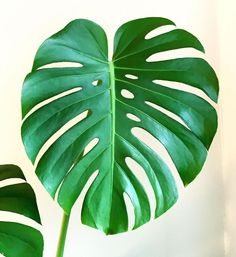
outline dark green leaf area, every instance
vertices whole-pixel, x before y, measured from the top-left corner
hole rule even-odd
[[[42,235],[36,230],[28,226],[17,223],[11,222],[0,222],[0,253],[7,257],[34,257],[32,256],[38,257],[42,257],[43,241]]]
[[[5,165],[0,165],[0,180],[2,184],[0,187],[0,211],[9,212],[16,214],[22,215],[38,223],[41,223],[34,192],[30,185],[26,183],[25,178],[21,169],[15,165],[7,164]],[[42,257],[43,253],[43,239],[42,235],[40,231],[34,228],[27,225],[14,222],[0,221],[0,253],[7,257],[31,257],[33,256],[38,257]],[[15,218],[18,219],[17,215]]]
[[[6,179],[17,178],[25,180],[25,179],[24,175],[22,171],[18,166],[10,164],[6,164],[4,165],[0,165],[0,181],[2,181]]]
[[[39,223],[41,222],[37,208],[37,205],[35,199],[35,195],[32,189],[29,184],[25,183],[20,183],[22,184],[8,185],[10,186],[1,187],[0,190],[0,210],[13,212],[16,213],[21,214],[34,220]]]

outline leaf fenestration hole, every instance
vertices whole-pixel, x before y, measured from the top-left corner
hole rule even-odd
[[[156,203],[155,196],[152,186],[145,171],[141,165],[136,161],[133,159],[129,157],[126,157],[125,160],[126,163],[129,168],[133,173],[144,188],[149,200],[151,212],[151,218],[154,218],[155,214]]]
[[[138,79],[138,76],[131,74],[125,74],[125,77],[129,79],[136,80]]]
[[[161,52],[155,53],[149,56],[146,60],[146,62],[155,62],[160,61],[171,60],[181,58],[186,58],[191,57],[189,58],[195,57],[202,58],[204,57],[204,53],[192,48],[181,48],[179,49],[175,49]]]
[[[141,141],[153,150],[157,155],[161,157],[162,160],[166,163],[170,170],[171,170],[176,182],[177,186],[179,190],[184,188],[184,187],[174,163],[173,162],[168,152],[162,143],[150,133],[147,131],[143,129],[138,127],[135,127],[131,129],[131,133]]]
[[[134,121],[139,122],[141,121],[141,119],[137,117],[137,116],[130,113],[127,113],[126,116],[130,119]]]
[[[122,89],[121,91],[121,95],[125,98],[129,99],[133,99],[134,98],[134,94],[128,90],[126,89]]]
[[[75,67],[79,68],[83,67],[83,64],[82,64],[78,62],[54,62],[56,63],[52,63],[44,65],[38,68],[39,71],[39,69],[54,68],[59,68],[72,67],[70,68]]]
[[[78,87],[73,88],[65,91],[56,95],[45,100],[36,105],[25,115],[23,120],[22,122],[26,121],[24,120],[26,119],[33,113],[37,110],[46,105],[58,99],[71,94],[82,90],[83,88],[78,86]]]
[[[93,183],[96,179],[99,174],[99,170],[98,169],[94,171],[85,184],[79,196],[75,202],[73,207],[74,213],[81,213],[82,207],[83,206],[85,197],[89,189],[92,185]],[[60,190],[59,193],[60,195]]]
[[[200,89],[190,85],[184,83],[172,81],[164,80],[153,80],[152,82],[157,85],[169,88],[183,91],[194,94],[202,98],[208,102],[215,108],[216,108],[216,103],[207,96],[205,92],[204,92]]]
[[[158,105],[148,101],[145,101],[145,105],[146,104],[157,110],[158,110],[165,114],[171,118],[175,120],[184,126],[188,129],[190,129],[184,121],[177,115],[170,111],[169,111],[166,109]]]
[[[84,156],[90,152],[90,150],[91,152],[93,148],[98,144],[99,140],[99,138],[94,138],[94,139],[90,141],[88,145],[84,148],[84,151],[83,156]]]
[[[93,87],[94,86],[98,86],[102,84],[102,80],[96,80],[92,82]]]
[[[37,167],[37,165],[39,161],[43,155],[54,142],[67,131],[75,125],[85,119],[90,115],[90,110],[87,110],[83,112],[79,114],[79,115],[72,119],[63,126],[52,136],[48,139],[40,150],[36,158],[34,166]]]
[[[145,39],[148,40],[160,35],[166,33],[175,29],[175,26],[173,25],[166,25],[159,27],[152,30],[148,33],[146,34]]]
[[[126,208],[128,219],[128,231],[131,231],[133,228],[135,224],[135,218],[134,207],[131,200],[129,196],[125,191],[123,194],[123,197],[125,202]]]

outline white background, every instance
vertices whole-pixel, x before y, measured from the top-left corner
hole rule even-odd
[[[70,21],[77,18],[88,18],[100,24],[105,30],[111,43],[115,30],[123,23],[131,19],[150,16],[159,16],[169,18],[175,22],[178,26],[191,32],[199,38],[205,47],[207,60],[211,63],[219,75],[221,84],[221,92],[219,109],[220,117],[220,128],[214,141],[207,161],[202,172],[189,187],[181,191],[178,203],[168,212],[157,220],[153,221],[137,230],[129,233],[107,237],[100,232],[80,224],[79,209],[78,205],[74,208],[65,251],[65,257],[224,257],[236,257],[236,250],[233,243],[236,238],[235,218],[235,162],[234,157],[235,141],[234,137],[235,129],[235,80],[235,20],[234,13],[236,7],[233,0],[216,1],[212,0],[198,0],[160,1],[156,0],[134,1],[125,0],[113,1],[104,0],[96,1],[87,0],[83,1],[51,1],[9,0],[0,2],[0,107],[0,163],[14,163],[21,166],[30,182],[32,182],[37,193],[44,227],[43,232],[45,236],[45,248],[44,257],[55,257],[56,244],[62,212],[57,204],[53,202],[35,177],[31,163],[27,158],[22,145],[20,135],[21,116],[20,109],[20,98],[21,86],[25,75],[30,71],[34,55],[39,45],[49,36],[62,28]],[[0,214],[3,219],[15,219],[10,215]]]

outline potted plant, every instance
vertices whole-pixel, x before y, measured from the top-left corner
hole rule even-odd
[[[158,60],[157,54],[168,51],[189,48],[204,52],[204,48],[197,38],[185,30],[176,28],[173,22],[164,18],[149,17],[130,21],[121,26],[115,34],[113,57],[109,61],[107,39],[104,30],[94,22],[83,19],[74,20],[60,31],[50,37],[39,47],[34,60],[32,70],[26,77],[22,91],[22,138],[28,158],[36,165],[35,172],[41,182],[52,198],[56,200],[64,211],[61,233],[58,245],[57,257],[63,256],[65,242],[70,215],[72,208],[90,178],[94,179],[86,192],[81,212],[82,223],[100,230],[109,235],[128,231],[129,221],[124,194],[130,200],[134,211],[134,223],[132,230],[140,227],[151,219],[150,201],[145,186],[133,169],[130,161],[140,166],[154,194],[156,206],[154,212],[155,219],[171,208],[178,198],[176,184],[170,168],[160,153],[155,152],[141,136],[140,132],[162,145],[172,160],[184,185],[191,183],[200,172],[206,159],[207,153],[217,129],[217,113],[208,99],[217,102],[218,95],[218,82],[215,72],[203,58],[194,57],[169,58],[165,60]],[[151,35],[153,31],[164,26],[173,26],[168,32]],[[9,257],[13,256],[8,244],[3,241],[4,253]],[[42,255],[42,243],[40,243],[37,257]],[[204,98],[197,93],[204,93]],[[183,89],[182,84],[188,85]]]

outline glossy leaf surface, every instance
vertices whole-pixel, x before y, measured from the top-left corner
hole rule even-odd
[[[30,218],[38,223],[41,223],[34,192],[28,183],[26,183],[25,178],[20,168],[14,165],[0,165],[0,182],[11,181],[11,179],[20,179],[21,183],[12,184],[6,185],[0,186],[0,211],[5,211],[23,215]],[[41,233],[36,229],[27,225],[13,222],[0,221],[0,253],[7,257],[31,257],[33,256],[38,257],[42,257],[43,247],[43,239]]]
[[[111,234],[128,231],[128,217],[124,194],[128,195],[134,209],[135,220],[133,230],[150,220],[151,215],[150,204],[146,188],[129,165],[126,157],[130,158],[142,167],[152,189],[156,200],[155,217],[159,216],[171,207],[177,200],[176,184],[168,164],[138,136],[134,132],[135,128],[143,129],[163,145],[174,163],[184,185],[191,183],[200,171],[205,161],[208,149],[216,132],[217,124],[216,112],[210,103],[194,93],[185,91],[180,88],[163,86],[160,81],[169,81],[183,83],[202,92],[213,101],[217,101],[218,91],[218,81],[214,71],[204,59],[195,57],[175,58],[158,61],[149,61],[148,58],[154,54],[177,49],[191,48],[203,52],[203,47],[196,37],[186,31],[175,28],[172,21],[162,18],[145,18],[129,22],[121,26],[116,33],[114,41],[114,52],[112,60],[108,60],[107,38],[102,28],[89,20],[74,20],[63,29],[46,40],[37,51],[32,70],[25,79],[22,92],[22,111],[23,115],[22,136],[27,154],[33,163],[38,159],[36,163],[36,174],[53,198],[58,193],[57,201],[65,211],[69,212],[91,176],[98,170],[96,177],[90,186],[83,201],[82,216],[83,223]],[[146,36],[155,29],[170,25],[174,26],[172,30],[147,39]],[[89,151],[85,150],[92,141],[95,145]]]

